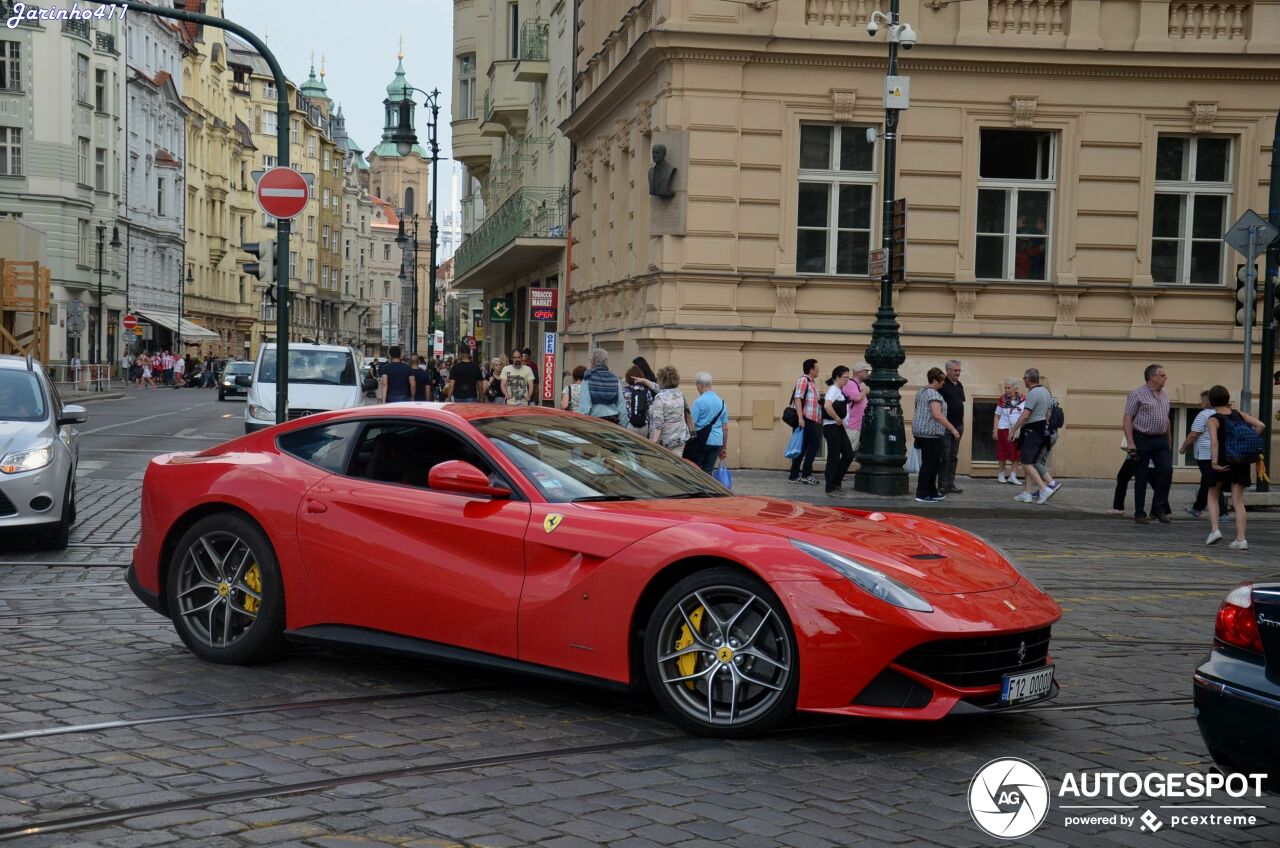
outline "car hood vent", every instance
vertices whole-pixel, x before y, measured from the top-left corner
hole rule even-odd
[[[921,553],[912,555],[910,558],[916,560],[935,560],[946,559],[945,555],[934,553]]]

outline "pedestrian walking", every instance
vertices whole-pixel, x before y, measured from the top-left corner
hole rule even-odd
[[[564,385],[561,394],[560,409],[568,411],[576,411],[579,406],[583,381],[587,370],[585,366],[579,365],[573,369],[571,377],[572,382]]]
[[[133,359],[131,354],[126,350],[120,360],[120,377],[121,381],[127,381],[130,379]]]
[[[833,369],[831,378],[826,381],[827,389],[823,399],[822,418],[822,430],[827,449],[825,475],[825,493],[831,497],[844,497],[843,480],[853,460],[853,450],[846,423],[849,412],[849,401],[844,390],[850,379],[850,369],[846,366],[838,366]]]
[[[154,368],[152,355],[144,353],[141,357],[141,382],[143,387],[147,389],[155,389],[153,368]]]
[[[1160,364],[1151,364],[1144,370],[1144,383],[1128,395],[1124,410],[1123,425],[1126,438],[1136,462],[1135,505],[1135,523],[1150,524],[1146,508],[1146,494],[1148,483],[1152,486],[1151,515],[1164,524],[1170,523],[1172,519],[1168,498],[1172,479],[1172,447],[1169,426],[1170,401],[1163,388],[1167,380],[1166,370]],[[1154,470],[1148,470],[1148,461],[1154,466]]]
[[[945,499],[946,493],[940,491],[939,484],[942,456],[942,441],[945,436],[957,436],[957,430],[947,417],[946,402],[940,390],[947,377],[943,370],[935,367],[927,372],[927,384],[917,392],[911,425],[914,442],[913,446],[921,450],[921,465],[917,480],[915,501],[925,503],[937,502]]]
[[[1208,390],[1208,399],[1214,414],[1207,420],[1213,469],[1217,475],[1207,501],[1211,530],[1205,543],[1211,545],[1220,540],[1218,497],[1229,485],[1235,517],[1236,535],[1229,547],[1236,550],[1247,550],[1246,528],[1247,518],[1244,502],[1244,488],[1252,483],[1251,472],[1263,449],[1262,435],[1266,428],[1264,423],[1252,415],[1231,408],[1229,391],[1221,385],[1215,385]]]
[[[714,473],[717,459],[724,460],[727,456],[727,427],[728,415],[726,403],[714,392],[712,375],[704,371],[696,374],[694,380],[699,396],[692,406],[691,415],[696,434],[687,444],[682,455],[691,460],[709,475]]]
[[[1201,409],[1192,423],[1190,431],[1179,449],[1179,454],[1186,454],[1195,461],[1200,471],[1200,483],[1192,506],[1187,508],[1187,513],[1193,518],[1200,518],[1207,507],[1207,497],[1216,480],[1216,473],[1213,469],[1211,446],[1211,440],[1208,430],[1208,421],[1215,413],[1209,401],[1209,391],[1201,391]],[[1219,514],[1227,513],[1225,493],[1220,490],[1219,497]]]
[[[205,358],[203,368],[203,387],[209,389],[215,388],[216,382],[216,361],[211,352]]]
[[[677,369],[666,365],[657,372],[658,392],[649,408],[649,439],[678,456],[682,455],[684,447],[694,430],[690,411],[679,388],[680,378]],[[575,378],[579,369],[585,370],[580,366],[575,371]]]
[[[946,378],[939,391],[946,403],[947,416],[955,431],[955,435],[948,433],[941,437],[942,455],[939,477],[939,489],[942,494],[959,494],[963,491],[954,484],[960,449],[960,442],[964,429],[965,408],[966,398],[964,387],[960,380],[961,370],[961,361],[952,358],[944,364]]]
[[[479,367],[472,361],[470,347],[465,345],[459,349],[459,356],[450,370],[449,378],[443,393],[445,399],[460,403],[476,403],[484,393],[485,389],[483,377]]]
[[[182,387],[185,383],[186,365],[185,359],[181,357],[175,357],[172,370],[173,376],[173,388],[177,389]]]
[[[866,382],[871,370],[869,364],[861,361],[852,366],[848,380],[842,389],[848,403],[846,421],[846,428],[850,443],[851,456],[856,458],[861,446],[861,432],[870,390]]]
[[[506,365],[505,356],[495,357],[490,361],[487,376],[487,388],[485,396],[487,402],[505,405],[506,399],[502,386],[502,372]]]
[[[80,383],[81,361],[77,354],[73,354],[69,362],[69,368],[71,380],[73,384],[73,389],[80,390]]]
[[[410,365],[402,361],[400,346],[392,346],[389,351],[390,360],[379,369],[380,391],[381,400],[385,403],[410,402],[415,395],[417,379]]]
[[[1050,448],[1050,435],[1048,425],[1048,416],[1053,405],[1053,399],[1047,388],[1040,384],[1040,375],[1038,369],[1030,368],[1024,372],[1023,382],[1027,392],[1022,411],[1010,429],[1010,438],[1019,446],[1019,458],[1024,471],[1024,490],[1015,497],[1016,501],[1027,503],[1036,502],[1043,504],[1062,486],[1056,481],[1045,481],[1037,469],[1037,465]]]
[[[409,364],[411,371],[411,375],[414,379],[414,388],[412,400],[416,402],[425,402],[434,399],[433,387],[435,382],[431,379],[434,372],[428,368],[424,358],[417,354],[411,354]]]
[[[634,432],[644,436],[648,434],[649,409],[658,390],[658,382],[647,379],[639,366],[633,363],[624,376],[625,385],[623,392],[625,425]]]
[[[1020,383],[1015,379],[1004,380],[1001,396],[996,405],[993,427],[998,465],[998,482],[1019,485],[1018,473],[1020,466],[1018,447],[1010,440],[1010,431],[1014,423],[1020,417],[1024,404],[1024,398],[1018,390]],[[1006,463],[1009,467],[1006,475]]]
[[[792,459],[789,475],[789,482],[816,485],[819,481],[813,474],[813,466],[821,438],[820,391],[815,383],[819,371],[818,360],[810,358],[803,361],[802,374],[796,381],[791,396],[791,405],[796,415],[797,427],[803,427],[803,444],[801,454]]]
[[[508,406],[529,406],[531,401],[534,376],[532,369],[525,364],[523,351],[517,348],[512,351],[510,364],[502,368],[500,376],[502,388],[502,394]]]
[[[1124,453],[1124,460],[1116,475],[1116,484],[1113,499],[1113,506],[1108,512],[1113,515],[1123,515],[1125,510],[1125,502],[1129,486],[1136,475],[1136,459],[1129,451],[1129,445],[1126,437],[1122,436],[1121,443],[1121,448]]]
[[[592,351],[592,367],[584,376],[584,389],[581,393],[578,412],[615,423],[622,421],[625,409],[622,381],[609,371],[607,350],[597,348]]]

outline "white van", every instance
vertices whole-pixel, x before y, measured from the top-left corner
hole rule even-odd
[[[376,388],[376,384],[365,376],[361,354],[354,349],[344,346],[295,342],[288,345],[288,421],[315,413],[362,406],[366,392]],[[276,344],[266,344],[261,347],[251,376],[244,419],[247,434],[276,424]]]

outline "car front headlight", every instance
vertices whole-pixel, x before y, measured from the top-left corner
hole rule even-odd
[[[1006,563],[1018,573],[1021,578],[1029,583],[1037,590],[1043,592],[1043,589],[1034,581],[1020,564],[1004,549],[999,545],[983,537],[971,532],[967,531],[972,537],[996,552]]]
[[[7,474],[14,474],[36,470],[44,467],[52,461],[53,451],[52,442],[41,447],[11,453],[5,456],[0,461],[0,472]]]
[[[224,386],[229,388],[234,386],[234,382],[230,379],[226,379],[225,381],[224,379]]]
[[[840,554],[794,539],[790,539],[793,546],[827,565],[873,596],[898,607],[919,612],[933,612],[933,607],[917,593],[877,569]]]
[[[274,412],[264,407],[253,404],[248,404],[248,410],[250,417],[261,420],[274,421],[275,417]]]

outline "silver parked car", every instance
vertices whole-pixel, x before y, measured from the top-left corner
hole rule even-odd
[[[48,547],[64,548],[67,544],[70,528],[76,519],[75,498],[75,479],[78,456],[77,432],[74,425],[87,421],[87,412],[82,406],[64,405],[38,362],[29,357],[0,355],[0,530],[11,530],[18,536],[27,538],[32,530]]]

